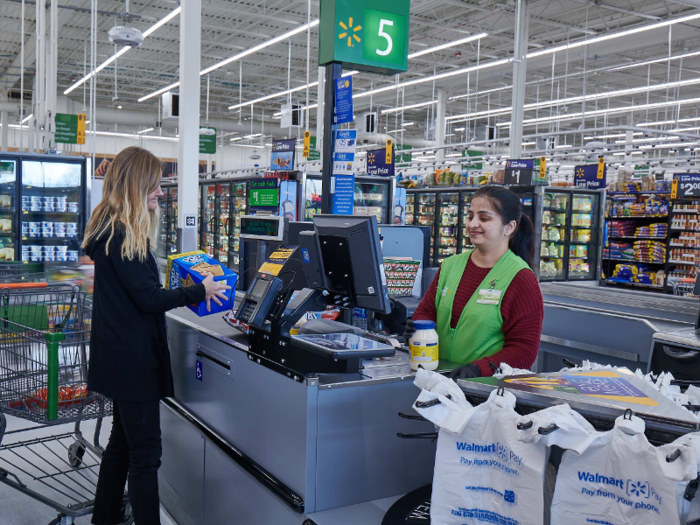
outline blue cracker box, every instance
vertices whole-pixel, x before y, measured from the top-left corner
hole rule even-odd
[[[222,306],[217,305],[212,299],[211,304],[211,311],[207,311],[206,301],[193,305],[187,306],[200,317],[231,310],[233,305],[232,298],[235,298],[235,290],[238,279],[238,275],[201,251],[195,251],[181,254],[168,256],[166,272],[167,280],[165,288],[170,289],[192,286],[204,282],[207,273],[213,273],[215,281],[225,282],[232,288],[224,292],[228,300],[221,300]]]

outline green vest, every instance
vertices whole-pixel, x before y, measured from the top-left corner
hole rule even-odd
[[[465,306],[455,329],[451,329],[452,310],[455,295],[473,250],[447,258],[442,264],[436,296],[437,328],[439,339],[439,359],[448,361],[465,364],[496,354],[503,348],[504,336],[502,329],[503,321],[501,313],[501,302],[508,287],[519,271],[530,268],[525,261],[509,250],[490,271],[487,276]]]

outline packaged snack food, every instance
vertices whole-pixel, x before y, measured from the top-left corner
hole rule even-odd
[[[199,316],[204,316],[233,309],[232,299],[235,293],[238,275],[201,251],[196,251],[182,254],[169,256],[166,271],[166,289],[172,289],[195,285],[204,281],[207,275],[211,273],[216,281],[221,281],[227,283],[231,288],[223,293],[227,296],[227,300],[221,300],[221,306],[211,300],[211,311],[207,311],[206,302],[187,306]]]

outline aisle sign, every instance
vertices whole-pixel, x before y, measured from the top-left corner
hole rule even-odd
[[[339,125],[345,123],[354,122],[354,114],[352,81],[352,77],[344,77],[335,80],[335,123]]]
[[[673,178],[671,195],[671,199],[691,197],[700,197],[700,174],[674,174]]]
[[[606,186],[606,171],[604,162],[602,165],[602,179],[601,174],[600,163],[596,164],[576,166],[574,170],[574,186],[581,188],[592,189],[604,189]]]
[[[216,154],[216,146],[217,132],[216,128],[208,127],[200,127],[199,138],[199,154]]]
[[[386,141],[385,156],[385,162],[388,164],[393,164],[393,140],[389,139]]]
[[[394,171],[393,154],[391,157],[391,162],[387,163],[386,149],[371,150],[367,154],[367,171],[368,175],[375,176],[389,177],[394,175],[395,169]]]
[[[597,175],[597,179],[602,181],[605,177],[605,161],[603,157],[598,158]]]
[[[319,53],[318,66],[338,61],[347,69],[357,69],[363,71],[388,75],[408,71],[408,51],[410,16],[410,0],[320,0]]]
[[[315,136],[311,136],[310,141],[310,153],[307,160],[310,161],[317,161],[321,159],[321,155],[317,148],[317,139]]]
[[[78,115],[64,114],[56,113],[55,118],[55,143],[77,144],[78,136]]]
[[[308,130],[304,132],[303,153],[303,157],[308,159],[310,155],[310,150],[311,134]]]
[[[279,202],[278,178],[260,178],[258,179],[251,179],[249,182],[250,187],[249,196],[249,209],[252,214],[258,211],[269,211],[278,212]]]
[[[86,137],[86,114],[82,113],[78,113],[78,119],[77,136],[76,134],[77,141],[76,143],[80,145],[84,145]]]
[[[352,215],[354,211],[354,201],[355,179],[354,175],[341,175],[337,176],[333,176],[331,182],[332,183],[331,192],[333,196],[332,203],[332,213],[338,215]]]
[[[504,180],[504,185],[531,185],[534,168],[534,159],[515,159],[506,161]]]

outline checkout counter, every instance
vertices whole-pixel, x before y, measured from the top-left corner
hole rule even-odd
[[[167,318],[176,397],[162,403],[163,464],[160,471],[161,501],[179,524],[315,525],[380,525],[387,508],[399,496],[432,482],[435,446],[430,440],[397,438],[397,434],[419,434],[434,430],[433,426],[410,415],[417,395],[406,352],[396,351],[386,340],[337,323],[309,321],[293,336],[300,315],[332,305],[389,313],[389,300],[382,282],[382,259],[375,217],[314,217],[314,231],[300,233],[302,260],[309,288],[294,293],[283,283],[284,269],[276,275],[263,265],[242,300],[236,317],[250,321],[250,333],[245,335],[218,316],[200,318],[184,307],[169,313]],[[279,240],[274,224],[268,225],[272,240]]]
[[[162,403],[163,464],[160,472],[161,501],[179,525],[213,525],[235,523],[250,525],[382,525],[387,510],[403,495],[431,484],[435,457],[434,427],[412,412],[417,393],[405,351],[396,351],[392,342],[344,324],[310,321],[296,333],[298,321],[305,312],[322,310],[328,305],[340,305],[347,311],[356,306],[381,314],[389,313],[389,302],[381,282],[381,252],[375,218],[316,216],[313,231],[298,232],[299,258],[308,288],[294,291],[291,282],[299,282],[298,270],[272,272],[263,264],[245,294],[239,294],[237,317],[250,323],[249,334],[244,334],[217,315],[201,318],[184,307],[167,314],[176,397]],[[700,354],[700,345],[695,331],[698,314],[697,299],[637,297],[588,286],[542,284],[546,313],[537,373],[562,369],[564,358],[579,364],[583,359],[649,370],[660,353],[655,345],[672,345],[694,359]],[[663,444],[700,427],[694,418],[662,407],[644,414],[652,441]],[[585,398],[567,400],[600,430],[608,429],[626,407]],[[527,413],[561,402],[562,395],[549,396],[526,390],[512,390],[518,399],[518,410]],[[480,403],[500,384],[491,378],[458,382],[470,401]],[[283,219],[271,217],[254,238],[279,242],[285,240]],[[441,362],[440,370],[451,370],[451,364]]]

